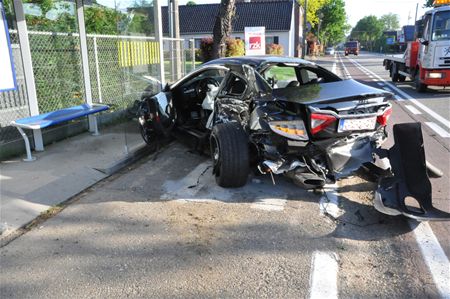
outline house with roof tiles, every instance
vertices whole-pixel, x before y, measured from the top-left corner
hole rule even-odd
[[[266,45],[274,43],[282,45],[284,50],[284,55],[295,56],[300,56],[303,30],[303,8],[294,0],[247,0],[236,2],[236,11],[232,26],[232,32],[231,36],[235,38],[244,39],[244,28],[264,26],[266,34]],[[179,6],[179,19],[180,37],[186,40],[194,40],[196,48],[199,48],[201,39],[207,37],[212,37],[213,28],[216,16],[219,8],[219,4],[199,4],[195,5],[183,5]],[[169,33],[168,16],[168,7],[162,7],[162,15],[163,33],[166,37]]]

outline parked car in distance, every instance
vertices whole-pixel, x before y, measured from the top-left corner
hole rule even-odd
[[[325,50],[325,54],[328,55],[334,55],[335,53],[335,49],[332,47],[327,47]]]

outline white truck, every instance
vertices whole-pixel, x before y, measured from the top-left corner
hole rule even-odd
[[[393,82],[402,82],[409,78],[415,82],[415,87],[418,92],[425,92],[428,86],[450,86],[450,0],[436,0],[434,3],[434,8],[426,12],[422,18],[416,22],[416,41],[409,42],[403,57],[386,57],[383,62],[385,69],[390,71],[390,76]]]

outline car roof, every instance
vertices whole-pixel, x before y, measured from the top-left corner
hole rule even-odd
[[[212,64],[227,65],[235,64],[239,65],[246,64],[250,65],[254,67],[258,67],[263,64],[272,63],[290,63],[310,65],[315,65],[315,63],[299,58],[294,57],[280,56],[270,56],[266,55],[264,56],[251,56],[229,57],[216,59],[205,63],[202,65],[214,65]]]

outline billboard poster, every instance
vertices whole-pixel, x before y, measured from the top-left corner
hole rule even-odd
[[[0,71],[0,92],[4,91],[15,90],[16,88],[16,79],[13,61],[12,52],[7,24],[6,19],[5,12],[2,1],[0,1],[0,13],[1,17],[0,24]]]
[[[265,55],[265,27],[245,27],[245,55]]]

